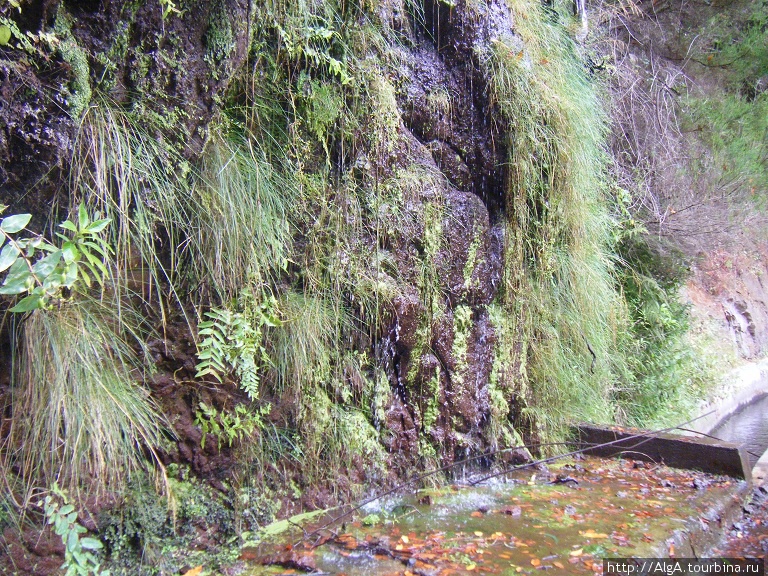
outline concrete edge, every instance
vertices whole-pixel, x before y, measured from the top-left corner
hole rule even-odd
[[[738,519],[742,517],[744,505],[752,493],[751,483],[747,481],[736,482],[736,487],[730,498],[717,501],[701,514],[696,516],[687,518],[683,527],[676,530],[661,544],[657,548],[656,553],[659,558],[669,557],[670,548],[674,545],[674,556],[680,558],[693,558],[709,556],[712,549],[721,542],[729,529]]]
[[[721,384],[709,400],[699,405],[698,414],[705,414],[711,411],[712,413],[691,423],[688,427],[695,432],[709,433],[723,420],[743,406],[768,393],[768,358],[757,362],[751,363],[740,367],[723,376]]]
[[[633,459],[659,463],[678,468],[699,470],[706,473],[727,475],[732,477],[746,480],[751,484],[752,474],[744,451],[736,444],[712,439],[663,433],[656,433],[646,430],[626,429],[614,426],[599,426],[588,424],[579,424],[575,430],[580,449],[585,450],[585,454],[607,457],[626,456]]]

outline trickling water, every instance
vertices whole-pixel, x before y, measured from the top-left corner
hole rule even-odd
[[[753,467],[759,458],[768,448],[768,394],[742,407],[717,425],[710,434],[716,437],[739,445],[745,450],[751,467]]]

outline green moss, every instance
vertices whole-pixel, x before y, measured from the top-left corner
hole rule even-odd
[[[421,432],[428,432],[434,425],[437,421],[439,414],[439,407],[438,403],[440,391],[441,370],[438,366],[434,374],[427,382],[424,390],[421,391],[421,401],[426,403],[422,409],[421,424]]]
[[[223,547],[216,552],[215,544],[224,545],[235,533],[233,509],[225,504],[229,498],[196,479],[190,478],[188,469],[172,465],[168,467],[171,499],[157,494],[150,479],[146,477],[137,477],[126,492],[121,505],[101,514],[99,518],[99,536],[108,546],[107,566],[113,574],[124,576],[140,576],[180,572],[185,567],[198,564],[213,567],[234,561],[236,552]],[[200,549],[197,541],[201,532],[207,533],[206,550]]]
[[[211,73],[217,81],[219,78],[219,68],[230,56],[236,45],[235,38],[235,34],[230,17],[223,2],[217,1],[211,11],[208,26],[204,37],[205,49],[204,59],[211,67]]]
[[[72,72],[72,79],[67,87],[69,112],[73,118],[79,118],[91,102],[92,92],[90,81],[90,68],[87,53],[77,42],[72,33],[72,23],[71,18],[64,8],[60,7],[57,14],[54,26],[54,30],[59,39],[58,51],[63,60],[70,65]]]
[[[456,370],[452,377],[454,381],[461,382],[463,379],[463,373],[468,369],[467,358],[467,352],[468,344],[472,329],[474,324],[472,318],[472,309],[468,306],[464,305],[460,305],[453,309],[453,319],[454,337],[452,353],[456,363]]]
[[[473,283],[473,276],[477,263],[477,254],[482,242],[482,236],[481,231],[477,226],[474,231],[473,238],[467,253],[467,259],[463,268],[464,290],[468,290],[472,288],[479,288],[479,278],[475,278]]]

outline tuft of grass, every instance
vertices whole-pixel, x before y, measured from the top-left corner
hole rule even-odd
[[[287,212],[296,194],[293,182],[280,174],[250,139],[234,136],[228,140],[216,136],[208,145],[199,180],[194,188],[196,227],[190,237],[194,250],[192,265],[196,280],[210,284],[221,300],[233,296],[244,286],[274,284],[288,264],[291,237]]]
[[[196,215],[202,208],[194,203],[190,190],[191,167],[173,148],[152,136],[150,127],[144,127],[134,116],[102,104],[88,108],[81,125],[71,171],[70,186],[74,197],[82,198],[84,204],[95,207],[112,219],[110,242],[116,251],[113,269],[114,285],[118,298],[127,295],[140,297],[148,303],[159,304],[162,316],[166,319],[167,299],[180,303],[182,297],[177,291],[190,273],[189,262],[194,247],[190,246],[187,230],[196,226]]]
[[[13,406],[14,413],[7,444],[11,449],[4,454],[6,469],[17,467],[29,486],[50,484],[57,481],[75,492],[87,486],[99,489],[123,487],[133,472],[146,467],[145,449],[155,458],[154,448],[160,444],[165,424],[148,394],[137,382],[142,380],[144,367],[126,341],[138,342],[136,333],[127,333],[128,314],[125,309],[119,322],[107,303],[91,298],[82,298],[67,303],[56,309],[35,311],[22,325],[17,344],[20,355],[18,370],[14,373]]]
[[[501,113],[507,130],[509,157],[506,207],[507,219],[504,305],[507,317],[503,331],[516,341],[506,361],[508,366],[495,372],[513,381],[496,387],[515,390],[523,421],[528,420],[533,431],[545,439],[561,435],[569,419],[604,421],[612,419],[611,392],[624,368],[622,352],[617,349],[617,335],[626,324],[626,311],[616,287],[611,261],[610,242],[611,223],[607,211],[603,183],[606,173],[606,119],[594,87],[588,79],[567,31],[548,15],[537,1],[509,0],[519,37],[501,38],[486,52],[479,54],[489,80],[492,105]]]

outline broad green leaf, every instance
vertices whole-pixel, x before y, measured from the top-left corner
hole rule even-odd
[[[16,262],[17,258],[20,253],[19,249],[14,245],[9,243],[0,252],[0,272],[2,272],[9,268]]]
[[[39,294],[32,294],[22,299],[20,302],[10,309],[11,312],[17,313],[21,313],[30,311],[44,307],[43,306],[43,297]]]
[[[80,251],[76,247],[75,243],[68,241],[63,244],[61,249],[63,258],[65,263],[69,264],[77,261],[80,255]]]
[[[16,233],[25,228],[31,219],[31,214],[24,214],[13,215],[5,218],[0,223],[0,229],[6,233],[11,234]]]
[[[97,539],[89,537],[85,537],[80,540],[81,547],[88,550],[97,550],[103,548],[102,542]]]
[[[60,227],[70,231],[74,233],[78,232],[76,225],[72,222],[68,220],[59,225]]]
[[[32,269],[34,274],[45,277],[51,274],[58,264],[63,253],[59,250],[57,251],[47,256],[35,264]]]
[[[66,504],[67,505],[63,506],[60,512],[63,515],[67,515],[71,513],[75,510],[74,506],[71,504]]]
[[[5,283],[0,288],[0,294],[5,295],[17,295],[28,291],[30,276],[19,276],[10,280],[7,278]]]
[[[11,32],[10,28],[6,25],[0,25],[0,46],[7,46],[11,38]]]
[[[79,540],[78,533],[74,530],[69,532],[67,540],[67,549],[71,552],[76,551],[79,547]]]
[[[6,278],[6,282],[15,276],[28,275],[28,270],[27,262],[23,259],[17,259],[15,263],[12,265],[8,271],[8,275]]]
[[[92,222],[88,227],[86,231],[92,234],[96,234],[104,230],[110,223],[112,219],[103,219]]]

